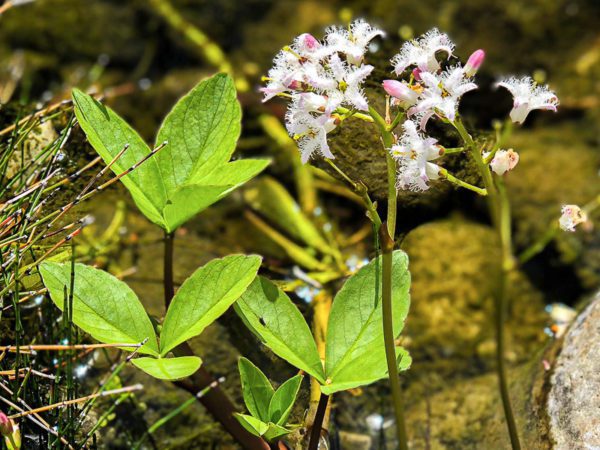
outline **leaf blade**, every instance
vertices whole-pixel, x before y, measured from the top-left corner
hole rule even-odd
[[[243,398],[247,408],[251,415],[260,419],[265,422],[269,422],[269,407],[272,397],[275,392],[271,384],[265,374],[247,358],[241,357],[238,362],[238,366],[240,374],[242,387]]]
[[[358,272],[348,279],[336,296],[331,310],[327,333],[326,356],[326,372],[328,380],[333,384],[356,387],[376,381],[386,376],[387,368],[383,339],[381,297],[381,256],[362,268]],[[410,275],[408,271],[408,258],[403,251],[395,251],[392,256],[392,293],[394,328],[394,336],[398,336],[402,329],[407,314],[410,301],[409,291],[410,285]]]
[[[138,352],[154,355],[158,355],[158,345],[152,324],[144,308],[128,285],[106,272],[77,262],[75,266],[75,279],[73,297],[73,322],[78,326],[97,340],[106,343],[124,343],[138,344],[148,337],[148,341]],[[62,310],[64,299],[64,286],[70,287],[71,267],[70,263],[61,264],[47,261],[40,265],[40,273],[54,303]],[[129,347],[127,351],[133,351],[134,347]]]
[[[155,378],[165,380],[176,380],[188,377],[194,373],[200,368],[202,361],[199,357],[193,356],[182,356],[184,357],[166,358],[156,358],[148,357],[132,359],[133,365]]]
[[[160,354],[163,356],[182,342],[201,333],[203,329],[226,311],[242,294],[255,277],[261,263],[262,258],[256,255],[247,256],[237,254],[213,260],[195,271],[182,285],[175,295],[167,312],[162,328],[160,338]]]
[[[236,312],[252,332],[256,335],[276,354],[294,366],[308,373],[324,384],[325,376],[316,346],[308,325],[300,312],[286,294],[265,278],[258,276],[234,306]]]
[[[269,421],[277,425],[281,426],[285,425],[296,399],[303,377],[302,375],[296,375],[285,382],[277,389],[271,399],[268,410]]]

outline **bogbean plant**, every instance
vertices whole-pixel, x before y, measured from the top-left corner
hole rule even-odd
[[[346,28],[330,27],[322,41],[307,33],[301,35],[278,53],[265,81],[264,100],[279,97],[289,100],[285,123],[289,133],[297,143],[304,163],[320,156],[362,197],[367,214],[378,232],[382,255],[348,280],[334,301],[327,336],[327,354],[324,367],[316,360],[306,332],[306,344],[293,333],[294,349],[310,348],[312,357],[299,358],[273,330],[280,327],[282,333],[293,328],[289,323],[293,315],[287,299],[264,279],[257,279],[235,305],[252,330],[278,354],[320,381],[323,395],[374,381],[387,371],[379,365],[379,353],[374,351],[358,355],[365,346],[352,344],[345,353],[335,326],[341,320],[344,340],[353,334],[362,308],[380,288],[382,306],[374,302],[369,325],[360,330],[361,337],[368,340],[383,328],[387,368],[395,410],[400,449],[407,449],[395,340],[400,330],[394,326],[404,320],[394,308],[394,292],[401,286],[407,287],[406,258],[402,252],[393,251],[396,225],[397,189],[425,192],[433,180],[445,180],[487,198],[491,219],[502,247],[502,278],[496,302],[497,366],[500,390],[512,447],[521,448],[510,402],[504,365],[504,324],[506,312],[508,277],[518,264],[512,250],[510,208],[503,177],[517,165],[520,156],[514,150],[501,148],[505,131],[498,127],[495,140],[477,143],[458,112],[462,95],[478,88],[473,79],[486,56],[483,50],[475,50],[463,67],[454,54],[455,46],[448,36],[434,29],[415,40],[404,43],[399,53],[390,59],[394,77],[383,82],[381,96],[385,95],[385,111],[378,111],[370,105],[362,86],[375,68],[364,61],[371,40],[384,36],[384,32],[359,19]],[[385,150],[388,182],[387,215],[384,221],[379,215],[363,182],[350,178],[338,167],[328,142],[329,134],[351,118],[363,121],[366,126],[375,126]],[[509,91],[514,100],[509,120],[522,124],[533,109],[556,110],[559,102],[555,94],[527,77],[498,80],[496,85]],[[443,167],[444,154],[458,153],[474,162],[482,181],[482,186],[476,186],[458,178]],[[457,131],[462,142],[459,148],[448,148],[427,132],[432,120]],[[560,224],[563,229],[571,229],[585,218],[572,204],[564,209]],[[269,326],[270,321],[276,319],[277,325]],[[384,370],[375,373],[374,366]]]
[[[65,287],[72,286],[73,322],[101,342],[131,344],[143,343],[133,364],[156,378],[172,380],[189,376],[199,369],[202,360],[181,347],[232,306],[245,324],[269,349],[314,379],[322,392],[313,422],[308,448],[316,450],[320,441],[321,426],[330,395],[389,377],[396,417],[399,447],[408,448],[398,372],[411,366],[410,355],[396,343],[408,311],[410,278],[407,256],[395,247],[397,190],[427,191],[432,180],[442,179],[488,198],[491,219],[502,243],[502,283],[497,298],[497,359],[501,393],[513,448],[520,448],[506,384],[503,335],[508,276],[515,267],[510,231],[510,211],[503,178],[519,161],[515,150],[501,148],[503,133],[498,129],[495,141],[476,144],[458,112],[462,95],[478,87],[472,79],[485,58],[482,49],[474,52],[463,67],[455,58],[452,40],[435,29],[403,46],[391,60],[396,78],[384,81],[385,112],[371,107],[362,87],[374,68],[364,62],[370,42],[385,33],[360,20],[345,28],[331,27],[322,41],[304,33],[278,54],[266,80],[265,101],[277,96],[290,100],[285,125],[300,149],[302,163],[320,156],[357,192],[375,229],[381,254],[349,277],[334,299],[327,327],[324,358],[320,357],[310,328],[293,302],[278,285],[257,274],[261,259],[257,256],[234,255],[209,262],[191,275],[175,294],[172,275],[174,231],[182,224],[262,171],[268,162],[263,160],[230,161],[240,130],[240,111],[231,79],[223,74],[202,82],[175,106],[158,131],[157,146],[152,150],[117,114],[78,90],[73,93],[77,118],[89,141],[116,174],[141,161],[148,161],[121,179],[142,212],[165,232],[165,320],[159,325],[152,322],[132,290],[110,274],[82,265],[70,266],[47,262],[39,268],[56,306],[64,308]],[[363,182],[351,179],[336,166],[327,135],[349,119],[360,120],[380,134],[387,165],[388,196],[386,217],[381,217]],[[244,398],[249,414],[235,414],[239,422],[248,432],[272,442],[292,431],[287,421],[303,377],[293,377],[275,391],[265,375],[246,358],[239,361]],[[513,94],[512,122],[522,123],[532,109],[556,109],[559,102],[553,93],[526,77],[505,79],[497,84]],[[443,168],[443,156],[455,152],[474,161],[484,185],[476,186],[458,178]],[[450,149],[427,134],[428,123],[434,120],[457,130],[463,145]],[[569,230],[584,219],[572,206],[564,210],[561,226]]]

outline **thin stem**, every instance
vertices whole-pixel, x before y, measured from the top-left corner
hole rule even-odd
[[[487,190],[484,188],[480,188],[457,178],[453,175],[448,172],[445,168],[439,168],[439,175],[443,177],[454,184],[472,191],[482,196],[487,196]]]
[[[399,447],[402,450],[408,450],[406,428],[404,416],[404,411],[403,398],[399,378],[398,364],[396,356],[395,337],[393,327],[392,284],[392,272],[393,250],[394,243],[389,234],[387,226],[380,229],[380,238],[382,250],[382,309],[385,352],[395,413],[397,434]]]
[[[497,176],[499,196],[499,232],[501,240],[502,252],[502,265],[500,291],[497,297],[496,308],[496,324],[497,346],[496,359],[499,381],[500,390],[504,411],[506,417],[511,443],[513,450],[521,450],[515,419],[511,404],[506,372],[505,361],[505,340],[504,331],[507,312],[508,289],[509,277],[511,272],[515,266],[512,249],[511,228],[511,219],[510,206],[503,180]]]
[[[390,123],[382,118],[378,112],[370,107],[369,111],[374,119],[380,131],[386,156],[387,167],[388,189],[387,227],[379,227],[379,233],[382,249],[382,315],[386,360],[395,414],[398,443],[400,450],[408,450],[406,427],[404,417],[404,408],[397,361],[396,357],[395,338],[393,327],[392,280],[392,257],[396,227],[397,209],[396,162],[388,151],[393,144],[394,136],[389,129]]]
[[[308,450],[317,450],[319,446],[321,435],[322,426],[329,399],[329,396],[321,393],[314,420],[312,425],[309,443]]]
[[[165,231],[164,236],[164,263],[163,268],[164,298],[165,307],[167,310],[174,295],[173,265],[174,241],[174,234]]]

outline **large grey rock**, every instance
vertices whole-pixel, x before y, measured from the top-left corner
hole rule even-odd
[[[551,381],[551,387],[547,407],[550,420],[550,431],[556,450],[593,450],[600,449],[600,293],[593,302],[578,316],[565,337],[561,353],[557,361]]]

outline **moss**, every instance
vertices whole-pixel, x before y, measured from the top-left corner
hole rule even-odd
[[[494,308],[494,299],[500,267],[500,253],[494,231],[488,227],[459,219],[451,219],[426,224],[409,233],[402,246],[408,252],[412,277],[411,294],[411,308],[404,335],[414,361],[411,371],[407,373],[408,380],[421,380],[424,374],[435,372],[444,381],[481,373],[492,368],[495,349],[493,326]],[[515,362],[527,360],[531,351],[539,347],[544,340],[543,329],[545,321],[542,295],[519,273],[515,273],[511,280],[510,295],[510,336],[508,345],[511,361]]]

